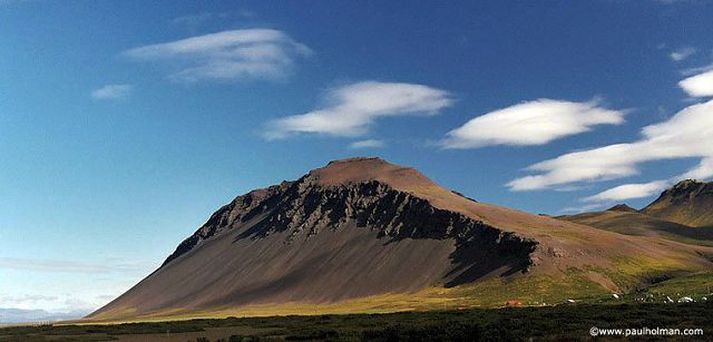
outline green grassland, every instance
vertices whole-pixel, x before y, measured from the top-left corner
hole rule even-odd
[[[713,273],[702,273],[688,276],[675,278],[655,284],[646,289],[645,292],[657,295],[685,295],[697,298],[706,296],[709,300],[713,300],[713,298],[710,298],[713,293]]]
[[[454,310],[477,308],[496,308],[504,306],[508,301],[518,301],[524,306],[545,306],[563,303],[570,299],[587,303],[596,303],[602,299],[610,297],[612,292],[590,278],[590,274],[605,272],[573,268],[554,276],[538,274],[527,274],[512,278],[497,277],[470,284],[449,288],[437,286],[424,289],[414,293],[391,293],[359,298],[328,304],[290,303],[251,305],[236,308],[232,307],[219,308],[204,312],[179,309],[142,316],[97,323],[122,323],[169,320],[184,320],[202,318],[209,319],[231,317],[279,316],[294,314],[307,315],[342,314],[349,313],[387,313],[409,311]]]
[[[261,307],[205,313],[203,320],[177,315],[166,318],[156,317],[154,322],[9,327],[0,330],[0,341],[182,341],[328,340],[343,341],[370,340],[520,340],[532,338],[536,340],[587,340],[589,327],[612,328],[670,327],[675,328],[703,328],[708,338],[713,331],[713,300],[710,291],[713,286],[713,273],[701,273],[667,279],[665,273],[651,272],[652,284],[615,297],[600,285],[590,280],[587,275],[598,270],[584,270],[572,268],[557,279],[541,276],[527,276],[511,282],[504,278],[496,278],[470,285],[451,288],[430,288],[414,294],[388,294],[328,305],[291,304],[272,307]],[[641,261],[620,261],[630,266],[630,273],[621,272],[621,281],[631,281],[642,268],[653,269]],[[523,307],[503,307],[506,301],[517,299]],[[692,297],[696,303],[676,303],[682,296]],[[271,317],[253,317],[256,313],[271,314]],[[568,298],[576,298],[575,303],[567,303]],[[290,311],[304,313],[300,315],[289,315]],[[337,314],[349,311],[359,314]],[[396,308],[407,311],[393,313]]]
[[[198,341],[319,340],[348,341],[370,340],[377,341],[419,340],[442,341],[454,340],[467,341],[485,340],[498,341],[541,340],[590,340],[589,329],[593,326],[604,328],[633,328],[650,327],[701,328],[713,334],[713,303],[665,304],[653,304],[635,304],[599,305],[585,304],[493,309],[478,309],[374,314],[299,316],[282,316],[257,318],[234,318],[122,324],[114,325],[79,325],[5,328],[0,330],[0,341]],[[706,335],[697,338],[705,340]]]
[[[133,319],[99,323],[126,323],[144,321],[183,320],[202,318],[209,319],[231,317],[282,316],[293,314],[308,315],[343,314],[348,313],[365,313],[369,314],[411,311],[456,310],[475,308],[496,308],[504,306],[507,301],[514,300],[520,302],[524,306],[543,306],[564,303],[568,298],[584,302],[593,302],[600,298],[605,298],[612,293],[600,285],[586,278],[584,271],[573,269],[557,278],[541,275],[526,275],[517,279],[495,278],[472,284],[450,288],[432,287],[413,293],[391,293],[360,298],[329,304],[290,303],[255,305],[233,308],[228,307],[204,312],[173,310],[169,312],[161,312]]]

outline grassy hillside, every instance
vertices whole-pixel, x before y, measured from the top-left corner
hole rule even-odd
[[[637,212],[630,212],[606,210],[608,211],[585,213],[574,215],[560,216],[559,219],[586,225],[597,228],[622,234],[637,236],[657,236],[676,241],[689,244],[708,246],[713,246],[713,227],[691,227],[681,224],[664,220]]]
[[[663,192],[659,198],[641,210],[642,213],[668,221],[677,223],[693,227],[708,227],[713,226],[713,182],[706,183],[688,179],[680,182]]]

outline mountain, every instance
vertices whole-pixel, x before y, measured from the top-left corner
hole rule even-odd
[[[712,270],[713,248],[689,245],[656,237],[628,236],[583,225],[480,202],[441,187],[414,169],[395,165],[378,158],[352,158],[331,162],[294,181],[285,182],[239,196],[213,214],[203,226],[181,243],[159,268],[121,296],[84,319],[88,321],[123,321],[171,318],[362,312],[380,312],[472,306],[499,306],[513,298],[532,304],[601,295],[633,289],[659,278]]]
[[[675,185],[661,194],[659,198],[640,211],[645,214],[665,220],[693,227],[713,226],[713,182],[706,183],[693,180],[684,180]]]
[[[618,204],[608,209],[607,211],[614,212],[637,212],[637,210],[625,204]]]
[[[693,244],[713,246],[713,228],[704,227],[702,228],[695,228],[673,222],[668,221],[644,214],[626,205],[618,205],[605,211],[584,213],[573,215],[560,216],[556,218],[628,235],[643,236],[655,236]]]
[[[666,190],[653,202],[641,210],[637,210],[624,204],[620,204],[604,211],[561,216],[556,218],[628,235],[655,236],[688,243],[713,246],[713,183],[708,183],[692,180],[684,180]]]
[[[28,323],[77,319],[87,314],[87,311],[55,312],[50,312],[43,310],[31,310],[12,308],[0,308],[0,324],[19,323]]]

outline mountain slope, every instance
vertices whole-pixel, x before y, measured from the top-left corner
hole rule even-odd
[[[618,205],[605,211],[562,216],[557,218],[565,220],[627,235],[646,236],[656,236],[688,243],[713,246],[713,228],[695,228],[673,222],[667,221],[641,213],[627,206]]]
[[[161,267],[124,294],[86,318],[93,320],[143,319],[181,315],[187,317],[216,314],[305,313],[300,307],[309,306],[311,313],[329,306],[335,312],[407,310],[426,302],[441,305],[447,300],[455,305],[493,303],[502,304],[502,296],[531,295],[556,300],[569,296],[627,289],[662,273],[673,274],[711,270],[712,248],[691,246],[654,237],[632,237],[577,224],[474,201],[439,186],[415,170],[394,165],[377,158],[353,158],[332,162],[298,179],[242,195],[216,212],[197,232],[183,242]]]
[[[642,213],[668,221],[694,227],[713,226],[713,182],[706,183],[693,180],[686,180],[678,183],[671,188],[663,192],[658,199],[650,204],[641,211]]]

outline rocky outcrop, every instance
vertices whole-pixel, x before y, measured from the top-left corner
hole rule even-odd
[[[169,263],[169,262],[191,250],[201,242],[233,227],[238,223],[246,221],[246,217],[249,213],[253,213],[257,209],[266,210],[268,203],[264,200],[274,197],[289,186],[292,182],[284,182],[279,185],[272,186],[268,188],[255,190],[238,197],[212,214],[206,223],[197,230],[194,234],[182,241],[176,249],[163,263],[162,267]]]
[[[468,267],[475,262],[474,258],[480,255],[501,260],[498,265],[511,264],[511,272],[526,271],[532,263],[530,256],[537,246],[537,242],[490,226],[462,214],[434,207],[426,200],[405,192],[396,190],[384,183],[374,180],[364,182],[325,186],[320,184],[314,175],[310,174],[294,182],[287,182],[240,196],[213,214],[207,222],[191,236],[182,242],[173,254],[164,262],[164,266],[197,246],[203,241],[219,234],[239,228],[250,223],[250,227],[239,234],[236,239],[265,239],[274,233],[288,232],[284,243],[289,244],[298,239],[308,239],[323,230],[343,230],[348,223],[355,222],[358,228],[378,231],[377,237],[393,242],[404,239],[454,239],[457,249],[452,255],[453,262],[463,273],[467,273]],[[471,280],[483,271],[457,277],[450,284],[455,285]]]

